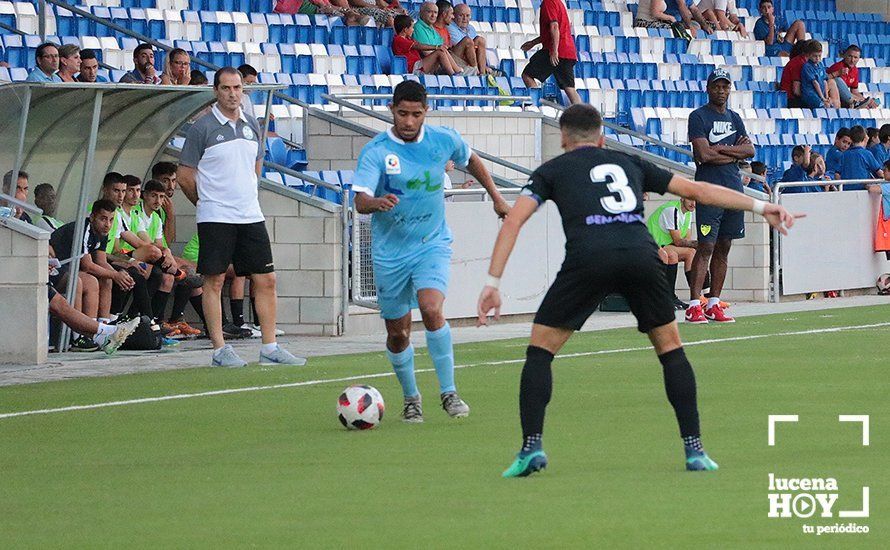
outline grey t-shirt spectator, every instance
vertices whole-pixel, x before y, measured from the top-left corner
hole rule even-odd
[[[223,115],[215,103],[210,112],[199,118],[188,131],[180,158],[180,164],[196,169],[198,199],[196,223],[214,222],[218,223],[245,224],[261,222],[265,219],[259,206],[257,182],[255,167],[262,154],[259,140],[261,131],[257,121],[241,112],[238,121],[231,121]]]

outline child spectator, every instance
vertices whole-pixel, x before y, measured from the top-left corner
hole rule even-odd
[[[799,41],[804,40],[806,35],[806,30],[804,22],[796,19],[789,27],[783,15],[775,13],[775,8],[772,0],[760,0],[759,9],[761,16],[755,24],[754,33],[755,39],[765,42],[767,56],[774,57],[778,56],[789,57],[793,45]]]
[[[394,27],[396,34],[393,39],[392,50],[394,54],[406,57],[409,72],[418,73],[435,74],[438,70],[449,76],[459,72],[458,68],[454,66],[450,54],[444,46],[433,46],[421,44],[413,39],[414,22],[409,15],[396,15],[394,22]],[[421,58],[420,52],[429,52],[427,57]]]
[[[868,137],[867,141],[866,148],[870,148],[879,143],[879,130],[874,127],[868,127],[867,130],[867,137]]]
[[[752,179],[749,179],[748,186],[749,188],[769,194],[771,193],[771,189],[766,181],[767,167],[765,163],[758,161],[753,161],[750,165],[751,172],[756,175],[764,177],[764,182]]]
[[[797,42],[792,48],[790,54],[791,58],[783,69],[779,88],[786,92],[788,108],[801,108],[801,74],[803,67],[807,62],[807,56],[821,48],[821,44],[815,40],[805,40]]]
[[[836,95],[830,93],[826,70],[822,60],[822,46],[820,42],[815,42],[818,46],[818,50],[814,49],[807,57],[807,61],[804,65],[801,72],[801,100],[804,107],[812,109],[827,107],[840,108],[840,102]]]
[[[877,143],[868,148],[878,162],[883,165],[886,161],[890,160],[890,124],[883,124],[879,131]]]
[[[843,58],[828,69],[829,76],[835,78],[839,93],[840,100],[843,107],[854,108],[878,108],[878,102],[872,98],[868,98],[858,91],[859,83],[859,73],[857,65],[861,56],[861,49],[855,45],[851,45],[845,50]]]
[[[811,152],[810,158],[810,163],[807,169],[810,177],[815,181],[829,182],[833,179],[827,173],[825,159],[819,152]],[[833,185],[827,184],[823,186],[823,191],[831,191],[836,189]]]
[[[828,151],[825,158],[827,174],[833,179],[840,179],[841,164],[843,153],[849,149],[852,143],[850,135],[850,129],[842,126],[835,135],[834,144]]]
[[[783,182],[804,182],[813,180],[808,173],[808,169],[810,165],[811,149],[810,145],[797,145],[792,151],[792,160],[793,164],[789,169],[785,171],[781,180]],[[805,186],[789,187],[784,189],[782,193],[800,193],[819,192],[823,191],[822,186],[816,185]]]
[[[857,125],[851,129],[852,146],[843,154],[840,173],[841,180],[864,180],[884,177],[884,172],[872,153],[865,148],[868,138],[867,133],[864,127]],[[844,191],[864,190],[865,186],[861,184],[844,185]]]

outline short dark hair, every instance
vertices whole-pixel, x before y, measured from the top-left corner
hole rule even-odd
[[[43,56],[44,52],[48,47],[53,47],[59,50],[59,45],[53,42],[44,42],[37,47],[35,53],[36,58],[39,58]]]
[[[871,127],[867,129],[867,135],[869,139],[871,139],[879,136],[879,132],[878,128],[872,127]]]
[[[850,132],[850,136],[853,143],[859,143],[867,139],[867,133],[865,128],[860,125],[856,125],[851,128]]]
[[[193,69],[191,73],[190,85],[205,85],[209,82],[207,78],[203,71],[197,69]]]
[[[219,68],[215,73],[214,78],[213,87],[216,88],[220,85],[221,76],[227,74],[232,75],[236,75],[243,79],[242,75],[238,70],[230,66]]]
[[[248,76],[258,76],[258,72],[252,65],[246,64],[241,64],[237,69],[240,74],[244,78]]]
[[[103,211],[111,213],[115,213],[117,209],[116,205],[112,201],[105,199],[99,199],[94,202],[91,208],[91,213],[95,213],[101,211]]]
[[[850,51],[855,51],[860,53],[861,55],[861,49],[858,45],[854,44],[851,44],[845,49],[844,53],[846,53]]]
[[[82,50],[81,51],[81,59],[82,61],[88,59],[96,59],[98,60],[96,53],[93,49],[84,49]]]
[[[425,106],[427,105],[427,91],[425,87],[417,81],[411,80],[405,80],[397,85],[394,90],[392,101],[392,106],[398,106],[402,101],[418,102]]]
[[[885,143],[890,141],[890,123],[881,126],[879,133],[879,139],[881,143]]]
[[[152,45],[148,43],[141,43],[134,49],[133,54],[134,59],[141,51],[146,50],[153,50],[154,49]]]
[[[740,169],[749,169],[751,165],[749,164],[751,163],[746,160],[740,160],[736,163]]]
[[[13,171],[9,170],[4,174],[3,179],[3,186],[4,192],[8,194],[11,189],[12,183],[12,179]],[[29,179],[29,174],[23,170],[19,170],[17,179]]]
[[[395,33],[398,34],[402,32],[403,30],[408,28],[414,23],[413,19],[409,16],[404,14],[400,14],[395,17],[393,22]]]
[[[758,7],[762,6],[764,4],[773,4],[772,0],[760,0],[758,4]]]
[[[453,4],[448,0],[439,0],[435,3],[439,11],[439,15],[441,15],[444,10],[448,8],[452,8],[453,10]]]
[[[806,153],[805,152],[804,146],[800,145],[796,145],[792,150],[792,158],[802,156]]]
[[[41,183],[34,188],[34,195],[36,199],[46,193],[55,191],[54,187],[48,183]]]
[[[117,172],[109,172],[104,176],[102,185],[102,189],[110,187],[115,184],[123,182],[124,176]]]
[[[178,168],[177,164],[172,162],[163,161],[157,163],[152,167],[151,172],[151,177],[154,179],[159,179],[165,175],[175,174]]]
[[[752,161],[751,164],[751,172],[757,175],[765,175],[767,171],[767,168],[766,164],[760,161]]]
[[[835,136],[835,140],[842,139],[840,138],[846,137],[850,137],[850,128],[845,127],[841,127],[837,132]]]
[[[166,193],[166,187],[163,183],[156,179],[150,179],[146,181],[143,187],[143,193],[158,192]]]
[[[560,129],[579,138],[591,138],[601,132],[603,120],[601,115],[597,109],[591,105],[582,103],[573,105],[564,110],[559,120]]]
[[[129,187],[137,187],[135,186],[142,187],[142,180],[137,176],[130,174],[123,176],[122,181]]]

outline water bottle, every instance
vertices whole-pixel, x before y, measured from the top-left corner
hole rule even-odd
[[[0,218],[5,218],[14,217],[15,211],[16,210],[12,207],[4,206],[0,206]]]

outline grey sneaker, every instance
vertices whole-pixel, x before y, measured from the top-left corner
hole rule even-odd
[[[141,318],[137,317],[135,318],[118,324],[115,332],[111,334],[101,348],[107,355],[113,355],[125,342],[133,333],[140,324]]]
[[[419,395],[411,398],[405,398],[402,414],[403,421],[409,423],[423,423],[423,418],[421,398]]]
[[[469,416],[470,409],[468,405],[458,396],[456,392],[449,392],[441,394],[442,408],[453,418],[461,418]]]
[[[296,357],[278,345],[273,352],[266,354],[261,351],[259,357],[259,364],[263,366],[283,365],[292,366],[302,366],[306,364],[307,360],[301,357]]]
[[[230,367],[234,368],[243,367],[248,364],[240,358],[232,347],[233,346],[227,344],[212,356],[211,366],[218,367]]]

